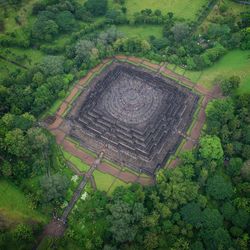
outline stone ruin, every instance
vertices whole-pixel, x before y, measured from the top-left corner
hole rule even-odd
[[[134,170],[148,174],[153,175],[155,170],[163,166],[171,154],[174,154],[182,139],[181,135],[186,132],[192,121],[194,113],[196,109],[199,96],[170,78],[166,78],[158,74],[142,68],[124,63],[115,62],[110,65],[98,76],[91,81],[90,86],[87,90],[83,91],[73,104],[73,107],[66,117],[66,121],[70,126],[70,136],[79,141],[81,145],[97,153],[105,150],[105,158]]]

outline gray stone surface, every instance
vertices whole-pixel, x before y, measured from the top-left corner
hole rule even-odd
[[[182,86],[173,80],[150,72],[148,70],[122,63],[114,63],[98,77],[91,82],[90,88],[79,96],[73,105],[72,112],[65,118],[71,121],[72,127],[70,133],[74,138],[78,138],[84,146],[98,153],[105,146],[105,156],[110,159],[118,163],[122,163],[129,167],[139,171],[143,171],[149,174],[154,174],[156,168],[163,166],[170,154],[174,153],[182,138],[177,131],[185,132],[191,123],[193,114],[196,108],[199,97],[188,89]]]

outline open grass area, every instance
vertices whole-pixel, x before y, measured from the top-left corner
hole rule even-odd
[[[163,37],[162,30],[163,29],[162,26],[152,25],[140,25],[136,26],[126,25],[120,25],[122,26],[117,26],[117,29],[122,32],[125,36],[130,37],[138,36],[139,37],[143,39],[149,39],[150,36],[154,36],[157,38],[161,38]]]
[[[37,211],[32,209],[29,201],[22,191],[15,186],[11,183],[5,180],[0,180],[0,217],[3,216],[10,223],[14,222],[15,223],[22,222],[28,220],[33,220],[35,221],[44,223],[48,221],[48,218],[44,215]]]
[[[126,183],[120,180],[121,179],[116,179],[111,186],[108,192],[109,195],[111,195],[116,188],[120,186],[126,187],[127,188],[131,185],[130,183]]]
[[[72,155],[68,152],[64,150],[62,150],[63,152],[63,154],[66,160],[70,161],[73,165],[79,169],[79,171],[83,172],[87,172],[89,170],[90,166],[85,163],[80,159]]]
[[[200,83],[209,88],[213,87],[214,81],[215,79],[221,77],[228,77],[234,75],[238,75],[241,79],[241,84],[239,90],[241,92],[246,92],[250,90],[249,84],[250,85],[249,79],[250,77],[250,52],[249,50],[247,51],[235,50],[230,52],[223,57],[216,63],[211,67],[208,68],[203,71],[199,80],[199,84]]]
[[[173,12],[175,16],[179,18],[183,18],[193,20],[195,20],[196,16],[196,14],[200,9],[200,8],[209,1],[205,0],[142,0],[126,0],[125,3],[125,7],[127,8],[127,12],[129,16],[132,16],[134,12],[139,12],[144,9],[149,8],[153,10],[159,9],[160,10],[165,14],[169,12]]]
[[[109,189],[114,181],[115,181],[116,177],[113,176],[108,174],[103,173],[97,170],[96,169],[93,173],[94,178],[96,183],[96,186],[98,190],[108,192]]]
[[[177,66],[175,67],[169,64],[167,67],[172,70],[183,75],[191,80],[195,83],[201,84],[210,89],[215,84],[215,80],[220,78],[229,77],[233,75],[237,75],[241,78],[241,82],[239,90],[240,93],[250,93],[250,50],[245,51],[239,50],[234,50],[229,52],[224,56],[217,62],[212,66],[202,71],[192,71],[186,70],[184,73],[184,70]]]

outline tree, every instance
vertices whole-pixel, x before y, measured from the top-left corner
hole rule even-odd
[[[39,15],[37,19],[32,28],[32,37],[38,40],[50,41],[52,40],[54,36],[58,34],[59,28],[55,21],[52,20],[47,18],[47,17]]]
[[[134,208],[132,207],[128,204],[122,201],[117,200],[114,204],[110,204],[109,207],[110,214],[107,218],[107,219],[110,224],[111,225],[109,230],[112,234],[116,242],[121,243],[128,241],[130,242],[134,240],[136,234],[138,229],[138,224],[143,217],[144,213],[144,209],[142,204],[138,203],[137,205],[136,203]],[[139,209],[140,213],[137,213]]]
[[[82,40],[78,41],[75,47],[75,60],[78,66],[79,66],[84,62],[88,62],[90,59],[91,52],[94,48],[95,47],[93,43],[94,42],[92,42],[88,40]]]
[[[63,62],[64,64],[64,57],[62,56],[53,56],[49,55],[49,56],[44,57],[42,61],[39,65],[40,70],[46,75],[49,76],[57,75],[58,74],[62,74],[64,71]]]
[[[86,9],[93,15],[96,16],[104,15],[106,13],[107,9],[107,0],[87,0],[85,4]]]
[[[226,25],[225,24],[221,25],[222,24],[211,23],[208,28],[208,32],[207,33],[209,38],[213,39],[227,36],[230,32],[230,28]]]
[[[181,42],[182,40],[187,38],[188,36],[190,31],[189,26],[185,23],[177,23],[172,27],[171,31],[173,32],[174,38],[176,42]]]
[[[27,155],[27,147],[28,145],[26,143],[25,137],[22,130],[17,128],[15,129],[10,131],[6,133],[4,140],[4,144],[8,153],[18,157],[23,157]]]
[[[149,250],[156,249],[158,247],[159,243],[159,239],[156,233],[149,233],[151,232],[147,233],[144,239],[144,243],[145,249]]]
[[[69,182],[66,176],[61,175],[57,173],[51,176],[45,176],[41,178],[40,183],[42,190],[43,190],[42,195],[45,203],[46,202],[54,202],[61,201],[62,199],[65,195],[68,188]]]
[[[223,125],[229,123],[234,117],[234,115],[235,109],[233,101],[230,97],[226,99],[220,99],[214,100],[208,103],[206,110],[207,123],[207,127],[206,129],[207,133],[216,135],[220,135],[221,129]]]
[[[207,194],[217,200],[223,200],[227,198],[230,198],[233,194],[233,189],[232,185],[230,181],[226,181],[224,177],[220,175],[216,175],[211,177],[210,177],[207,182],[207,189],[206,187]]]
[[[64,32],[68,32],[74,30],[75,25],[76,23],[73,14],[69,11],[63,11],[59,13],[56,18],[56,22],[59,27],[60,31]]]
[[[201,225],[202,217],[202,212],[200,207],[197,203],[193,202],[186,204],[185,206],[181,208],[181,214],[185,222],[197,227],[199,227]]]
[[[75,12],[75,16],[76,18],[86,22],[90,22],[92,20],[92,16],[90,12],[86,10],[85,6],[78,6],[80,7],[76,8]]]
[[[231,176],[235,176],[240,174],[240,171],[243,165],[243,162],[241,158],[231,158],[228,165],[226,169],[227,173]]]
[[[219,228],[214,231],[214,232],[212,240],[213,241],[216,248],[217,249],[229,249],[232,245],[232,243],[231,238],[228,232],[228,231],[223,228]]]
[[[183,205],[193,200],[197,197],[198,193],[198,186],[196,182],[191,181],[192,175],[187,176],[183,166],[179,168],[176,168],[172,170],[160,170],[157,174],[156,179],[157,177],[157,183],[160,194],[162,195],[165,201],[166,202],[167,202],[170,209],[176,209],[178,206]]]
[[[247,160],[244,164],[242,168],[241,169],[241,175],[244,180],[250,181],[250,160]]]
[[[214,136],[206,135],[200,139],[199,146],[199,152],[202,158],[209,161],[214,160],[218,161],[223,159],[223,150],[222,148],[220,139],[216,136]]]
[[[221,88],[224,95],[231,95],[235,93],[237,88],[239,87],[240,83],[240,77],[238,76],[231,76],[230,78],[226,79],[225,80],[221,82]]]
[[[225,202],[222,206],[221,211],[225,219],[231,221],[236,212],[236,210],[234,206],[233,206],[231,202]]]
[[[18,241],[19,242],[26,242],[24,243],[31,242],[33,239],[33,233],[31,227],[27,225],[23,224],[21,224],[17,225],[17,226],[12,233],[13,233],[13,235],[14,239]]]
[[[237,213],[233,216],[232,221],[234,225],[239,227],[243,229],[245,229],[247,226],[250,218],[249,214],[246,210],[240,209],[239,209]]]
[[[202,212],[202,225],[204,228],[211,229],[216,229],[223,226],[223,218],[222,216],[217,209],[207,208]]]

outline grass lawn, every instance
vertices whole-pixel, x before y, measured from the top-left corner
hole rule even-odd
[[[22,191],[12,184],[12,183],[5,180],[0,180],[0,217],[3,216],[11,223],[12,222],[16,223],[28,220],[33,220],[35,221],[44,223],[48,221],[48,218],[42,214],[37,211],[32,209],[29,201],[26,197]]]
[[[208,88],[212,88],[214,84],[214,79],[222,77],[229,77],[233,75],[237,75],[241,78],[241,82],[239,90],[240,93],[250,93],[250,50],[245,51],[239,50],[234,50],[229,52],[217,62],[212,66],[202,71],[192,71],[186,70],[184,76],[190,78],[193,82],[197,83],[197,82],[203,85]],[[179,67],[176,67],[175,71],[179,71]]]
[[[122,33],[128,37],[131,37],[138,36],[143,39],[150,39],[148,38],[152,35],[156,37],[156,38],[160,38],[163,36],[162,33],[162,26],[152,25],[140,25],[136,26],[124,25],[120,25],[122,26],[117,26],[117,29],[122,32]]]
[[[209,88],[211,88],[212,87],[214,83],[214,79],[218,77],[228,77],[234,75],[238,75],[241,79],[241,83],[239,91],[241,92],[245,92],[250,91],[250,86],[249,88],[250,82],[249,83],[250,73],[250,51],[247,51],[236,50],[232,51],[227,54],[211,67],[208,68],[203,71],[199,80],[200,83]]]
[[[108,174],[103,173],[97,170],[96,169],[93,173],[93,174],[96,184],[98,190],[108,192],[109,189],[114,181],[115,181],[116,177],[113,176]]]
[[[73,165],[79,169],[79,171],[83,172],[87,172],[88,171],[90,167],[80,159],[76,157],[73,155],[72,155],[68,152],[64,150],[62,150],[63,152],[63,154],[66,160],[70,161]]]
[[[127,187],[129,187],[131,184],[130,183],[126,183],[119,179],[116,179],[115,181],[110,188],[108,192],[108,194],[109,194],[111,195],[116,188],[120,186]]]
[[[132,13],[138,12],[144,9],[149,8],[153,10],[159,9],[160,10],[165,14],[169,12],[173,12],[177,18],[182,18],[193,20],[195,20],[196,16],[196,14],[200,9],[200,8],[209,1],[205,0],[142,0],[126,0],[125,3],[125,7],[127,8],[127,12],[130,17],[134,14]]]

